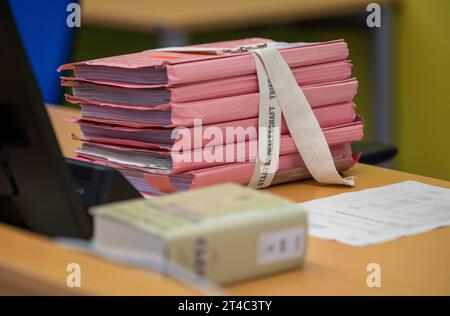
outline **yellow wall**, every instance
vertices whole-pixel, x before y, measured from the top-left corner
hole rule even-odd
[[[396,162],[396,167],[406,171],[444,179],[450,180],[450,15],[450,0],[404,0],[396,9],[395,43],[394,90],[395,133],[399,152]]]

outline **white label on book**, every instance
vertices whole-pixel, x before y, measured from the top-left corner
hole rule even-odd
[[[272,263],[301,257],[304,251],[305,237],[305,233],[303,227],[295,227],[293,228],[280,230],[260,235],[258,243],[257,263],[260,265]]]

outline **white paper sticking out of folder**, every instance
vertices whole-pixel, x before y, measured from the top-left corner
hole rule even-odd
[[[450,225],[450,189],[443,188],[413,181],[406,181],[400,183],[356,192],[346,193],[302,203],[300,204],[308,210],[309,222],[309,234],[312,236],[336,241],[353,246],[364,246],[383,242],[428,231],[436,228]]]

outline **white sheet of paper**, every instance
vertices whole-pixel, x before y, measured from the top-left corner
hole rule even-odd
[[[314,200],[300,204],[308,211],[309,221],[309,235],[316,237],[333,240],[353,246],[364,246],[383,242],[410,235],[416,234],[437,228],[450,225],[450,189],[443,188],[413,181],[406,181],[395,184],[354,192],[345,193],[325,198]]]

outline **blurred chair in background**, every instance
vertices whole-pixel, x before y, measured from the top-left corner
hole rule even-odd
[[[38,82],[40,90],[45,102],[57,104],[62,102],[62,90],[59,81],[59,74],[55,71],[60,65],[70,61],[74,36],[74,29],[67,26],[66,21],[68,13],[65,9],[69,3],[76,3],[79,1],[73,0],[42,0],[38,1],[20,0],[9,0],[10,5],[31,65]]]
[[[362,154],[359,161],[363,163],[388,167],[389,164],[396,155],[398,150],[394,145],[390,144],[382,143],[374,141],[360,141],[352,144],[352,148],[354,152],[361,152]]]

